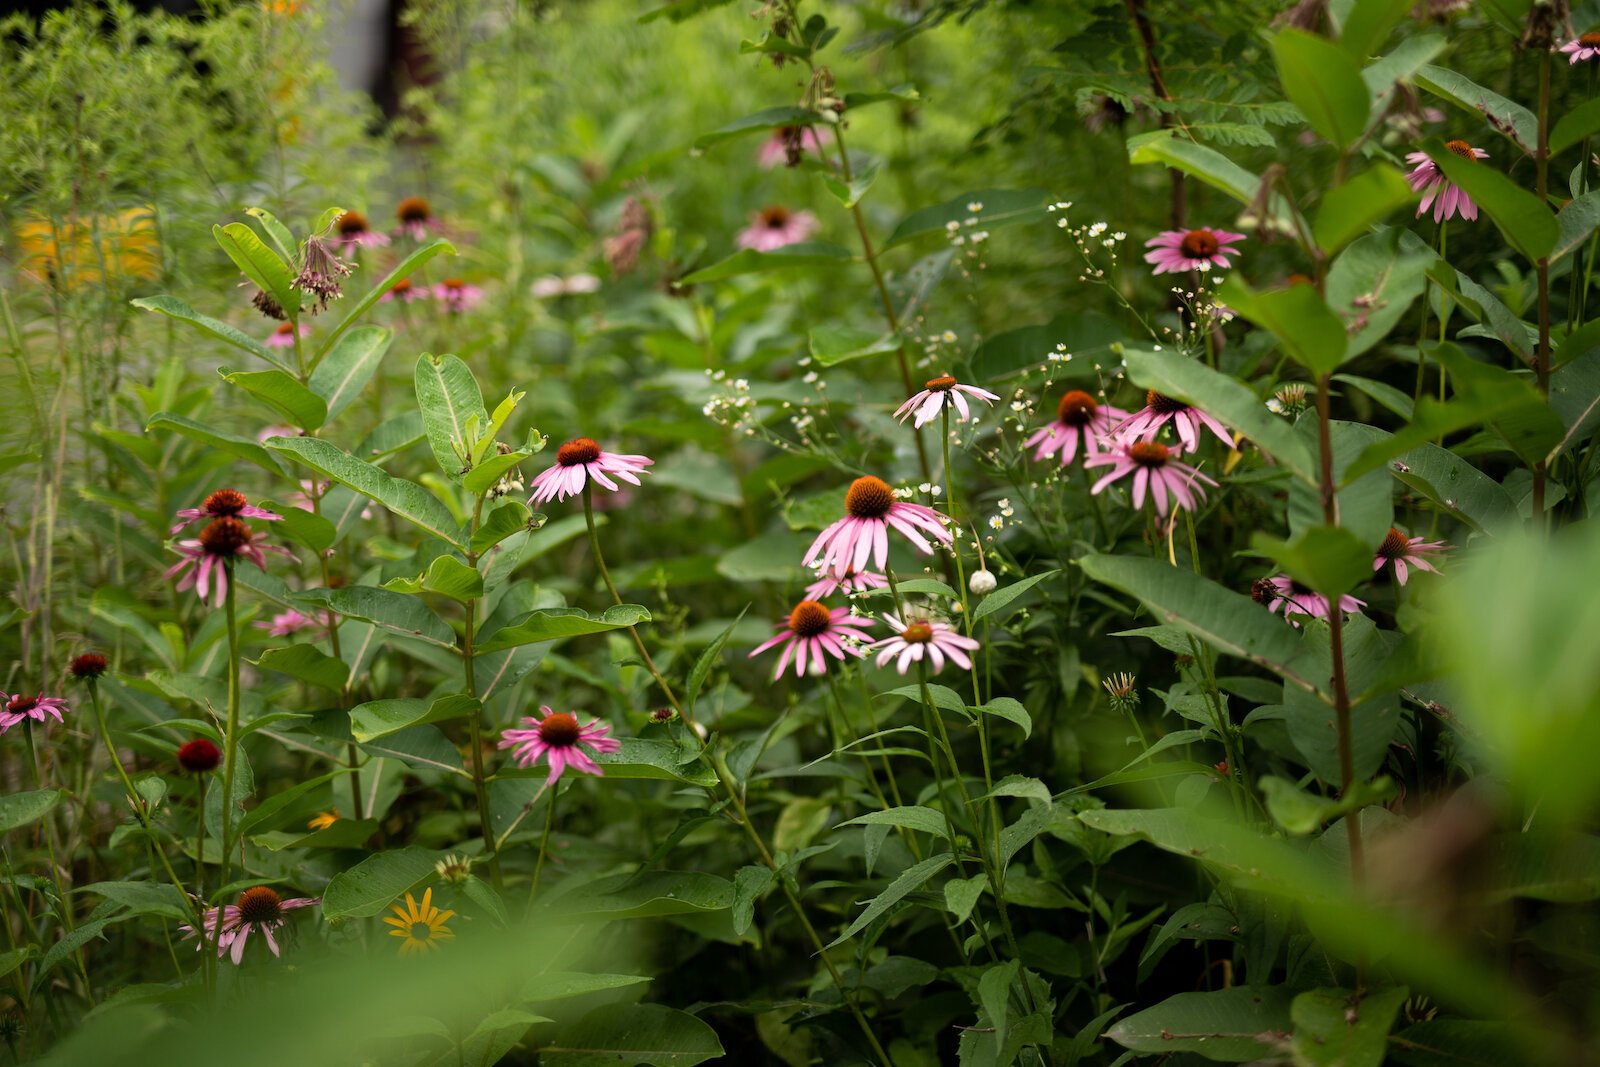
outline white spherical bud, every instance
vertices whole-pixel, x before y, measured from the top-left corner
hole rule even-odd
[[[984,596],[994,591],[997,586],[997,581],[994,575],[986,569],[980,569],[972,573],[969,579],[969,589],[973,594]]]

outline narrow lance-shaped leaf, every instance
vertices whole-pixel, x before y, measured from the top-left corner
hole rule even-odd
[[[448,240],[434,239],[413,251],[371,290],[357,301],[346,316],[324,341],[317,354],[318,361],[327,356],[342,335],[386,293],[401,280],[409,276],[424,264],[442,252],[455,253],[455,248]]]
[[[274,451],[291,455],[316,471],[381,504],[395,514],[460,549],[466,548],[460,537],[460,527],[444,504],[417,484],[390,475],[381,469],[349,455],[325,441],[308,437],[270,438],[267,445]]]
[[[367,326],[354,329],[345,334],[311,373],[308,383],[311,390],[322,398],[326,405],[326,420],[332,420],[356,399],[378,368],[392,340],[392,332],[388,328]]]

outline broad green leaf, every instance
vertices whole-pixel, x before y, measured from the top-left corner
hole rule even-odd
[[[986,595],[973,611],[971,617],[974,623],[1003,610],[1018,598],[1040,583],[1055,576],[1060,571],[1053,569],[1030,576],[996,589]]]
[[[310,389],[326,402],[326,420],[332,420],[356,399],[377,370],[392,341],[392,331],[382,327],[365,326],[354,329],[343,335],[312,372],[308,382]]]
[[[1275,822],[1290,834],[1305,835],[1312,833],[1340,816],[1385,799],[1394,792],[1388,777],[1353,783],[1349,796],[1331,799],[1309,793],[1288,779],[1267,775],[1260,778],[1257,784],[1265,798],[1267,809]]]
[[[1365,616],[1352,614],[1342,627],[1348,691],[1352,696],[1350,741],[1354,774],[1358,780],[1368,779],[1379,770],[1401,723],[1399,694],[1376,686],[1391,655],[1400,639],[1396,632],[1380,630]],[[1304,758],[1304,765],[1333,790],[1342,780],[1338,732],[1328,697],[1317,699],[1293,686],[1284,686],[1282,718],[1291,742]],[[1318,678],[1331,678],[1330,632],[1326,626],[1304,626],[1302,640],[1308,671]]]
[[[1378,51],[1397,22],[1415,6],[1412,0],[1355,0],[1339,28],[1339,43],[1358,61]]]
[[[381,504],[395,514],[459,549],[466,548],[461,540],[460,526],[443,503],[419,485],[390,475],[381,469],[347,454],[325,441],[307,437],[269,438],[268,446],[274,451],[291,455],[316,471]]]
[[[264,651],[253,663],[263,669],[276,671],[307,682],[337,691],[344,689],[350,670],[342,660],[325,654],[312,644],[302,643]]]
[[[1409,992],[1406,987],[1395,987],[1361,995],[1342,990],[1320,989],[1302,993],[1294,998],[1290,1010],[1294,1033],[1293,1044],[1296,1062],[1311,1067],[1381,1067],[1387,1061],[1389,1033]]]
[[[1415,195],[1402,173],[1391,165],[1377,163],[1326,193],[1318,207],[1313,225],[1313,235],[1317,243],[1328,255],[1332,255],[1400,208],[1412,202]]]
[[[1342,151],[1353,144],[1363,135],[1371,108],[1371,97],[1356,60],[1347,51],[1325,38],[1293,28],[1278,32],[1271,43],[1279,74],[1287,95],[1319,135]]]
[[[333,772],[298,782],[288,788],[267,798],[242,816],[235,833],[242,836],[253,832],[260,828],[270,828],[298,806],[304,803],[308,797],[335,781],[352,772],[350,768],[341,767]]]
[[[876,811],[839,823],[839,827],[859,825],[884,825],[907,828],[941,837],[948,837],[948,822],[944,814],[932,808],[921,806],[902,806]]]
[[[854,207],[874,184],[880,168],[877,160],[858,168],[848,183],[826,171],[821,172],[823,182],[828,191],[846,208]]]
[[[441,469],[450,480],[459,484],[470,465],[469,448],[489,420],[478,385],[466,364],[454,355],[433,356],[425,354],[417,361],[414,378],[416,396],[430,446]]]
[[[776,878],[775,872],[765,866],[750,865],[739,868],[734,877],[734,898],[731,908],[734,933],[741,936],[748,931],[753,923],[755,905],[771,886]]]
[[[1242,317],[1267,330],[1277,338],[1289,356],[1316,375],[1328,374],[1337,369],[1347,358],[1348,342],[1345,326],[1312,285],[1292,283],[1281,289],[1253,291],[1237,275],[1233,275],[1218,289],[1218,297]]]
[[[1600,347],[1562,364],[1551,378],[1549,388],[1549,406],[1561,419],[1566,428],[1565,432],[1547,456],[1547,461],[1552,461],[1574,443],[1585,439],[1600,421]]]
[[[706,680],[719,661],[722,651],[730,637],[738,627],[749,610],[748,604],[737,617],[704,649],[691,670],[686,682],[685,693],[685,702],[692,715],[699,694]]]
[[[189,324],[203,333],[223,341],[265,361],[287,370],[287,366],[279,361],[261,341],[242,332],[228,324],[197,312],[181,299],[167,294],[135,299],[130,302],[133,306],[158,313]]]
[[[435,725],[419,725],[359,746],[373,756],[396,759],[414,767],[445,772],[470,779],[470,775],[465,771],[461,754]]]
[[[426,592],[448,597],[463,603],[483,597],[484,587],[482,575],[473,567],[450,555],[442,555],[434,559],[424,573],[414,578],[396,578],[384,583],[382,588],[408,594]]]
[[[1335,497],[1337,524],[1374,548],[1380,543],[1394,522],[1394,482],[1384,471],[1375,469],[1359,476],[1350,476],[1354,461],[1370,446],[1389,437],[1384,431],[1365,424],[1333,420],[1330,425],[1329,438],[1333,453],[1332,471],[1337,489]],[[1320,488],[1295,481],[1288,488],[1288,515],[1290,536],[1294,539],[1307,529],[1325,525],[1325,517]],[[1296,430],[1311,443],[1317,435],[1317,418],[1309,413],[1296,424]]]
[[[715,1031],[701,1019],[682,1011],[655,1003],[609,1004],[593,1010],[539,1049],[539,1061],[549,1067],[616,1067],[620,1064],[647,1064],[651,1067],[689,1067],[725,1056],[725,1051]]]
[[[1308,482],[1316,483],[1314,459],[1303,439],[1283,420],[1271,414],[1260,398],[1235,379],[1212,370],[1201,362],[1174,351],[1147,351],[1130,349],[1125,354],[1129,379],[1140,388],[1151,389],[1201,408],[1258,445],[1280,463]]]
[[[55,808],[67,795],[64,790],[43,789],[0,796],[0,834],[33,823]]]
[[[1429,268],[1440,261],[1433,249],[1406,228],[1386,226],[1355,240],[1335,258],[1327,276],[1324,290],[1327,303],[1342,320],[1348,334],[1346,361],[1351,360],[1385,340],[1423,292]]]
[[[740,118],[696,139],[693,146],[697,150],[702,150],[715,144],[751,133],[784,126],[817,125],[823,121],[817,112],[808,109],[790,106],[769,108]]]
[[[966,922],[988,885],[987,875],[980,874],[966,879],[952,878],[944,884],[944,894],[946,907],[958,924]]]
[[[875,920],[886,913],[908,895],[921,887],[936,874],[952,863],[953,856],[947,852],[926,859],[906,869],[869,903],[860,916],[837,938],[826,947],[832,948],[849,940]]]
[[[255,286],[270,295],[288,314],[292,321],[297,321],[300,308],[299,293],[293,289],[293,274],[288,264],[275,252],[267,247],[250,227],[241,223],[230,223],[224,226],[213,225],[213,236],[229,257]]]
[[[277,370],[234,372],[224,369],[219,371],[224,380],[243,389],[306,431],[313,432],[321,427],[327,416],[327,407],[323,399],[285,372]]]
[[[268,499],[259,501],[260,506],[281,516],[280,520],[268,529],[272,532],[302,544],[316,554],[323,552],[337,541],[338,532],[334,523],[318,514],[294,504],[286,504]]]
[[[898,351],[901,345],[895,336],[878,329],[869,329],[844,325],[822,325],[811,329],[809,336],[809,348],[814,359],[823,366],[831,366],[865,357]]]
[[[1113,344],[1123,339],[1127,333],[1121,326],[1103,314],[1089,311],[1061,315],[1044,324],[1002,331],[984,338],[971,362],[974,380],[988,382],[1045,364],[1051,355],[1063,355],[1056,347],[1061,346],[1068,358],[1052,367],[1054,380],[1094,379],[1108,368],[1114,368]]]
[[[595,759],[604,769],[608,776],[616,778],[679,781],[707,788],[717,786],[716,776],[706,763],[673,743],[645,738],[622,737],[618,739],[621,747],[617,752],[598,755]],[[546,772],[539,770],[540,777]]]
[[[453,720],[481,713],[481,705],[475,698],[461,694],[451,694],[432,701],[410,698],[382,699],[361,704],[350,710],[350,724],[352,734],[358,742],[372,741],[417,725]]]
[[[1531,157],[1537,142],[1538,119],[1530,110],[1477,84],[1455,71],[1434,64],[1421,68],[1415,79],[1421,87],[1458,106],[1475,120],[1486,120],[1489,127],[1504,135]]]
[[[492,547],[513,534],[526,529],[531,513],[525,504],[516,500],[504,500],[491,510],[481,521],[468,546],[471,553],[481,556]]]
[[[456,646],[455,633],[446,622],[433,612],[418,598],[377,587],[354,585],[331,589],[314,589],[292,594],[294,601],[330,609],[339,615],[364,620],[391,632],[410,637],[453,651]]]
[[[1562,116],[1555,124],[1549,136],[1549,153],[1554,156],[1579,143],[1600,130],[1600,97],[1595,97],[1584,102]]]
[[[1001,696],[993,698],[983,705],[973,706],[971,710],[980,714],[991,715],[1002,718],[1023,728],[1025,738],[1031,737],[1032,723],[1031,717],[1023,705],[1013,698]]]
[[[927,698],[936,707],[943,710],[964,713],[967,707],[966,702],[956,691],[946,686],[935,683],[927,683]],[[878,698],[894,696],[923,703],[923,692],[921,684],[910,684],[880,693]]]
[[[414,890],[435,876],[435,864],[445,857],[445,853],[414,847],[374,853],[352,868],[334,876],[324,892],[321,910],[326,919],[333,920],[379,916],[407,892]]]
[[[964,193],[943,203],[914,211],[900,222],[883,246],[886,250],[929,233],[945,234],[949,223],[957,223],[960,231],[975,229],[990,230],[1006,225],[1039,220],[1046,216],[1045,204],[1047,195],[1043,189],[1029,188],[1020,190],[988,189]],[[976,220],[969,225],[967,219]]]
[[[1470,160],[1455,154],[1437,138],[1430,138],[1421,146],[1450,181],[1462,189],[1495,223],[1509,243],[1531,261],[1536,261],[1548,255],[1555,246],[1559,235],[1559,226],[1550,208],[1505,175],[1479,160]]]
[[[1293,579],[1333,600],[1343,595],[1370,578],[1372,574],[1373,546],[1342,527],[1319,525],[1305,528],[1289,541],[1282,541],[1257,531],[1252,540],[1253,547],[1268,554]]]
[[[1178,170],[1228,194],[1241,204],[1253,205],[1262,192],[1262,177],[1244,169],[1216,150],[1184,137],[1174,136],[1169,130],[1129,137],[1127,144],[1131,164],[1157,164]],[[1267,199],[1271,220],[1287,229],[1293,226],[1293,211],[1279,192],[1268,192]]]
[[[287,474],[287,466],[254,439],[230,434],[177,413],[163,411],[151,416],[145,432],[161,429],[170,430],[200,443],[243,459],[279,476]]]
[[[1394,477],[1453,516],[1481,531],[1493,533],[1505,530],[1518,521],[1516,505],[1505,489],[1466,460],[1452,452],[1429,443],[1420,445],[1389,462],[1388,469]]]
[[[1293,629],[1252,599],[1164,561],[1126,556],[1088,555],[1078,562],[1088,576],[1138,598],[1164,623],[1178,626],[1223,651],[1261,665],[1315,694],[1326,675],[1306,674],[1300,643]]]
[[[1544,458],[1563,436],[1564,428],[1560,418],[1546,403],[1528,379],[1489,363],[1474,360],[1456,345],[1446,343],[1427,346],[1427,353],[1447,369],[1451,389],[1459,401],[1481,410],[1483,420],[1503,438],[1513,451],[1528,464]]]
[[[615,630],[651,620],[650,612],[641,605],[615,605],[595,617],[578,608],[553,608],[536,610],[514,624],[497,630],[476,652],[482,654],[517,646]]]
[[[611,875],[588,881],[578,879],[562,884],[561,890],[547,902],[565,918],[602,917],[609,920],[728,910],[733,903],[733,884],[726,879],[695,871],[652,870],[631,874]]]
[[[679,279],[682,285],[691,285],[723,280],[746,274],[809,266],[833,266],[852,261],[855,257],[849,249],[836,245],[817,242],[800,242],[769,251],[743,249],[720,261]]]
[[[297,849],[321,848],[330,849],[351,849],[364,847],[378,830],[378,821],[371,819],[356,820],[341,818],[331,825],[312,831],[281,830],[251,835],[252,842],[273,852]]]
[[[1290,996],[1282,987],[1242,986],[1206,992],[1179,993],[1116,1023],[1106,1034],[1114,1041],[1137,1052],[1164,1055],[1191,1052],[1224,1062],[1244,1062],[1272,1058],[1277,1050],[1277,1034],[1290,1031]]]
[[[92,893],[126,908],[130,915],[151,914],[179,921],[191,921],[193,917],[186,907],[184,898],[173,885],[165,883],[125,881],[111,881],[90,884],[72,891],[79,893]]]
[[[280,256],[286,261],[294,261],[298,244],[293,235],[271,212],[259,207],[248,207],[243,213],[257,220],[268,235]]]
[[[345,332],[351,329],[359,318],[375,305],[382,295],[392,289],[396,283],[409,276],[424,264],[442,252],[455,253],[455,248],[449,241],[442,239],[433,239],[410,253],[383,279],[371,290],[357,301],[346,316],[324,341],[317,355],[319,361],[327,356]]]
[[[522,462],[530,458],[532,453],[525,449],[512,452],[494,455],[472,467],[462,480],[463,487],[474,496],[482,496],[495,487],[503,476]],[[485,440],[492,441],[492,436],[486,436]]]
[[[1425,1020],[1396,1033],[1390,1039],[1392,1062],[1402,1067],[1547,1067],[1548,1062],[1528,1045],[1525,1031],[1510,1023],[1445,1017]]]
[[[1600,222],[1600,189],[1595,189],[1574,198],[1563,206],[1557,214],[1557,221],[1559,232],[1557,243],[1550,255],[1552,263],[1576,252],[1589,241]]]

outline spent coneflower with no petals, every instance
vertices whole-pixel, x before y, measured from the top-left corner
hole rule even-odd
[[[1145,242],[1145,246],[1153,250],[1144,255],[1145,261],[1153,266],[1153,275],[1191,271],[1207,272],[1214,266],[1224,268],[1230,267],[1229,256],[1238,254],[1236,243],[1246,239],[1246,235],[1217,229],[1199,228],[1198,229],[1165,231]]]
[[[845,495],[845,516],[826,527],[810,546],[802,562],[806,567],[819,563],[822,569],[842,573],[849,569],[864,570],[870,559],[878,570],[884,569],[888,561],[888,531],[892,528],[903,536],[924,554],[932,554],[934,550],[927,537],[949,545],[954,536],[945,528],[945,517],[930,507],[898,500],[888,484],[874,476],[864,476],[853,481]]]
[[[59,723],[64,722],[63,713],[72,710],[66,705],[65,697],[48,697],[41,693],[30,696],[23,693],[9,694],[0,691],[4,706],[0,708],[0,735],[25,721],[30,720],[45,724],[51,716]]]
[[[224,488],[209,494],[198,508],[181,509],[174,514],[182,521],[170,528],[169,534],[174,535],[198,520],[224,518],[281,521],[282,516],[262,508],[250,504],[244,495],[231,488]]]
[[[1331,613],[1328,599],[1285,575],[1259,578],[1252,584],[1250,594],[1253,600],[1268,607],[1274,614],[1281,610],[1286,620],[1298,628],[1301,624],[1300,618],[1327,619]],[[1347,594],[1339,598],[1339,609],[1344,613],[1358,613],[1365,606],[1365,602]]]
[[[374,230],[370,227],[367,217],[361,212],[350,210],[341,215],[335,224],[335,239],[349,251],[359,247],[378,247],[387,246],[390,242],[390,237]]]
[[[293,554],[283,547],[258,543],[256,531],[238,519],[225,517],[213,519],[201,532],[198,538],[179,541],[173,547],[184,557],[164,574],[168,579],[183,574],[177,587],[180,592],[195,586],[202,600],[211,599],[215,606],[222,606],[227,593],[229,566],[241,558],[254,563],[262,570],[266,570],[264,550],[276,552],[293,558]]]
[[[867,639],[859,630],[874,624],[872,619],[852,616],[847,608],[829,608],[810,598],[797,603],[786,619],[778,625],[778,633],[752,650],[748,655],[753,657],[781,644],[783,648],[773,678],[780,678],[792,657],[797,678],[807,674],[820,675],[826,671],[826,655],[843,662],[847,655],[859,657],[863,655],[861,648]]]
[[[778,128],[759,148],[757,157],[758,165],[763,169],[773,169],[781,164],[791,168],[798,167],[806,154],[821,156],[821,144],[813,128],[809,126],[787,125]]]
[[[402,278],[381,295],[378,302],[392,302],[409,303],[430,298],[432,294],[426,286],[418,286],[409,278]]]
[[[1185,450],[1192,452],[1198,448],[1201,430],[1208,429],[1230,448],[1235,448],[1235,442],[1226,427],[1211,414],[1152,389],[1146,393],[1146,406],[1114,427],[1111,435],[1124,442],[1142,438],[1151,441],[1168,422],[1172,424]]]
[[[1569,65],[1573,65],[1600,57],[1600,32],[1591,32],[1583,34],[1560,47],[1559,51],[1569,55]]]
[[[442,941],[454,940],[455,934],[444,924],[456,914],[453,910],[444,910],[434,907],[431,900],[432,887],[428,887],[419,906],[412,893],[406,892],[404,905],[397,902],[390,906],[395,915],[382,921],[397,928],[390,931],[390,936],[403,939],[399,949],[399,955],[422,954],[439,949]]]
[[[815,216],[809,211],[791,211],[779,205],[770,205],[753,214],[749,225],[737,234],[736,243],[740,248],[761,251],[769,251],[804,241],[811,235],[817,224]]]
[[[342,290],[339,280],[349,275],[352,269],[339,255],[334,239],[311,235],[303,243],[300,269],[293,283],[294,288],[312,297],[310,308],[314,315],[325,309],[329,302],[342,298]]]
[[[1200,483],[1216,486],[1217,482],[1191,466],[1176,459],[1180,452],[1157,441],[1115,441],[1111,450],[1085,459],[1084,468],[1110,467],[1110,471],[1092,486],[1091,494],[1097,494],[1116,481],[1132,473],[1132,500],[1134,508],[1142,508],[1147,490],[1159,516],[1165,517],[1171,508],[1181,507],[1193,513],[1205,495]]]
[[[219,958],[230,957],[235,965],[240,965],[251,933],[259,932],[275,957],[281,955],[275,932],[286,923],[288,911],[319,904],[320,898],[283,898],[271,887],[257,886],[243,891],[235,904],[205,910],[201,920],[205,930],[205,936],[199,945],[214,945]],[[196,937],[197,933],[191,925],[184,924],[179,927],[186,938]]]
[[[293,347],[297,334],[300,339],[306,338],[311,332],[308,326],[299,326],[297,330],[293,323],[284,321],[265,339],[264,343],[267,347],[280,348],[288,348]]]
[[[194,738],[179,746],[176,753],[176,760],[184,772],[195,774],[204,774],[215,770],[221,764],[222,754],[215,742],[205,738]]]
[[[989,405],[1000,399],[998,395],[978,387],[962,384],[954,376],[944,375],[926,381],[925,388],[908,399],[894,412],[894,416],[903,423],[907,417],[914,416],[914,428],[919,429],[938,416],[947,405],[953,405],[959,413],[958,421],[965,422],[970,418],[970,409],[965,397],[970,396],[983,401]]]
[[[971,669],[972,664],[968,653],[981,647],[978,641],[959,633],[946,622],[908,615],[904,619],[892,614],[885,614],[881,617],[891,631],[891,635],[873,644],[870,649],[877,652],[876,664],[881,668],[894,659],[898,673],[904,675],[912,663],[930,662],[934,674],[943,670],[947,659],[963,669]]]
[[[546,503],[553,499],[560,500],[581,493],[589,479],[615,493],[619,488],[609,475],[637,486],[642,484],[637,476],[655,461],[643,455],[605,453],[593,439],[581,437],[566,442],[558,448],[556,465],[540,473],[533,481],[534,492],[527,503],[532,506]]]
[[[87,652],[79,655],[72,660],[69,669],[74,678],[92,683],[102,676],[108,668],[108,658],[102,654],[93,652]]]
[[[1070,390],[1060,398],[1056,420],[1025,439],[1024,448],[1035,448],[1034,459],[1039,462],[1059,452],[1061,466],[1071,465],[1081,444],[1086,456],[1098,455],[1115,426],[1129,417],[1126,411],[1098,401],[1086,391]]]
[[[1373,566],[1374,573],[1381,571],[1385,565],[1392,564],[1397,581],[1402,585],[1407,584],[1410,567],[1431,572],[1438,573],[1437,567],[1429,560],[1429,556],[1447,551],[1452,547],[1446,542],[1429,542],[1422,536],[1410,537],[1396,528],[1391,528],[1376,551]]]
[[[1415,167],[1406,177],[1413,190],[1423,195],[1416,212],[1417,217],[1423,216],[1432,205],[1434,222],[1443,223],[1459,212],[1463,219],[1474,221],[1478,216],[1477,206],[1465,192],[1449,181],[1435,162],[1425,152],[1407,153],[1406,161]],[[1446,148],[1455,155],[1472,162],[1489,157],[1487,152],[1472,146],[1464,140],[1457,139],[1446,142]]]
[[[484,294],[482,289],[459,278],[447,278],[434,287],[433,295],[436,300],[442,303],[451,314],[460,313],[473,309],[483,302]]]
[[[395,232],[397,236],[404,236],[420,242],[427,239],[429,232],[439,229],[440,223],[433,215],[429,201],[419,196],[411,196],[401,200],[396,208],[397,227]]]
[[[545,718],[525,717],[521,720],[527,728],[509,728],[503,731],[497,746],[502,749],[512,748],[514,758],[520,767],[528,768],[544,755],[550,768],[546,785],[553,785],[569,766],[581,772],[601,776],[604,772],[583,749],[587,748],[595,754],[613,753],[620,750],[620,741],[608,736],[610,727],[597,720],[582,726],[575,715],[567,712],[555,713],[547,706],[539,706]]]
[[[837,592],[843,591],[847,596],[888,586],[886,578],[882,575],[869,571],[847,568],[841,573],[820,570],[818,579],[805,589],[805,599],[819,601]]]

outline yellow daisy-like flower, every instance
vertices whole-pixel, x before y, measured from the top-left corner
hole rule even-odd
[[[403,939],[399,952],[401,956],[437,950],[441,941],[453,940],[455,936],[444,924],[456,914],[453,910],[441,910],[432,906],[430,888],[425,891],[420,907],[411,893],[406,894],[404,907],[398,903],[391,905],[395,917],[385,917],[382,921],[396,927],[389,935]]]
[[[328,811],[317,813],[308,823],[308,828],[313,831],[319,831],[334,825],[341,817],[338,808],[333,808]]]

